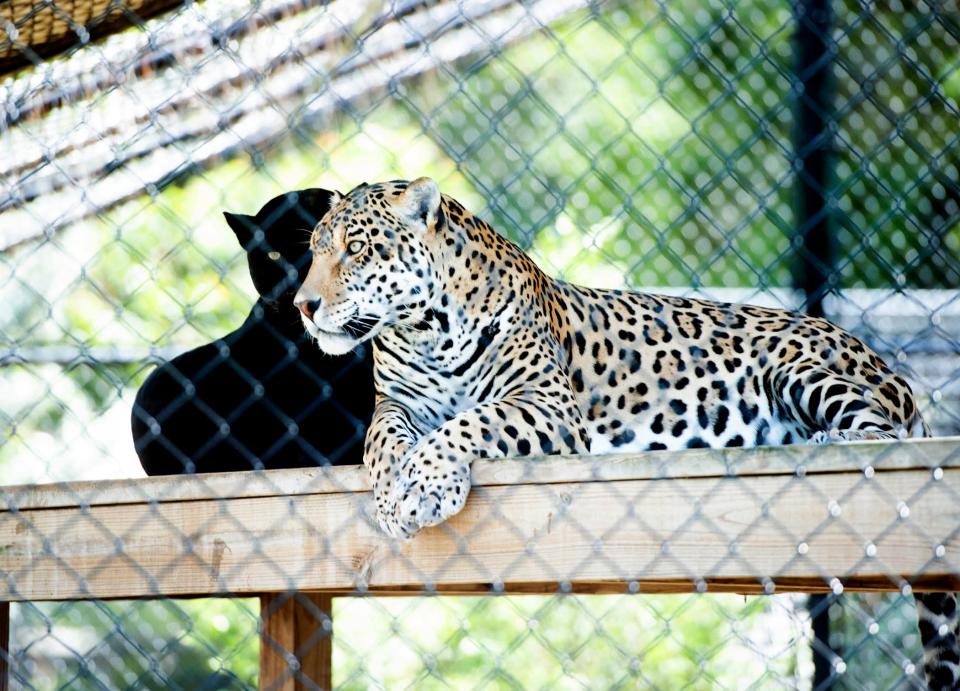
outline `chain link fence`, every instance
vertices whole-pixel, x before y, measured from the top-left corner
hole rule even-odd
[[[74,3],[10,3],[0,9],[3,121],[0,140],[0,480],[6,485],[143,476],[129,425],[138,389],[157,366],[206,343],[231,344],[222,358],[259,401],[277,373],[249,370],[234,339],[271,309],[279,286],[258,275],[267,254],[301,250],[256,245],[255,228],[312,226],[310,209],[286,201],[256,219],[224,220],[223,211],[251,217],[278,194],[314,188],[348,190],[360,183],[425,175],[526,250],[548,274],[592,287],[621,287],[812,311],[858,335],[911,383],[936,436],[960,434],[960,9],[955,2],[742,2],[418,1],[205,0],[158,13],[93,8],[87,16],[110,17],[111,35],[95,40]],[[334,611],[333,684],[340,688],[775,688],[900,688],[920,685],[920,645],[909,590],[889,595],[635,595],[573,595],[561,589],[542,596],[337,598]],[[258,601],[223,599],[14,603],[7,656],[13,688],[251,688],[258,680]],[[209,470],[230,452],[234,470],[277,467],[284,444],[298,447],[292,465],[357,463],[366,412],[345,402],[369,374],[369,353],[307,366],[289,347],[303,337],[275,326],[276,361],[310,383],[302,413],[264,403],[276,430],[264,448],[245,446],[247,395],[235,395],[236,411],[227,415],[196,393],[208,371],[182,365],[162,415],[154,413],[143,434],[163,445],[158,429],[186,405],[203,441],[175,456],[187,470]],[[304,432],[310,414],[323,414],[326,445],[312,446]],[[280,322],[299,326],[292,304],[276,303]],[[66,54],[30,44],[53,34]],[[509,525],[510,513],[495,510],[489,520]],[[561,582],[578,574],[548,573],[544,579]],[[119,15],[132,27],[114,34]],[[359,504],[344,522],[363,518]]]

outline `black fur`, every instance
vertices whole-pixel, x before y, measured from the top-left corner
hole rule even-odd
[[[282,195],[269,201],[255,217],[226,213],[225,218],[246,251],[251,275],[260,298],[240,328],[218,340],[181,355],[154,370],[139,391],[133,409],[132,424],[135,447],[147,475],[356,464],[362,463],[363,438],[375,404],[370,346],[360,346],[354,354],[335,358],[321,353],[307,338],[292,299],[310,264],[308,241],[312,228],[329,207],[330,192],[314,188]]]

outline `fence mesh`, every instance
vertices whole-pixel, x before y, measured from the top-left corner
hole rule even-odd
[[[620,2],[485,0],[481,2],[205,0],[143,20],[126,7],[130,29],[92,42],[74,3],[42,3],[72,39],[65,54],[45,60],[31,46],[41,16],[17,1],[0,10],[0,56],[27,64],[0,81],[3,107],[0,176],[0,481],[7,485],[143,476],[128,423],[138,389],[157,366],[206,343],[231,343],[235,373],[257,400],[281,375],[248,369],[235,340],[262,289],[241,245],[250,220],[224,221],[223,211],[252,215],[278,194],[312,188],[348,190],[362,182],[426,176],[525,249],[549,275],[592,287],[622,287],[819,312],[860,337],[911,383],[936,436],[960,434],[960,12],[956,2]],[[909,588],[894,594],[743,597],[706,592],[682,595],[574,595],[566,585],[590,571],[582,563],[558,573],[533,542],[528,556],[558,588],[541,596],[495,596],[520,566],[505,567],[491,582],[494,596],[380,598],[359,591],[334,601],[333,685],[342,688],[573,688],[912,687],[921,684],[920,646]],[[245,688],[257,686],[259,601],[240,598],[111,601],[94,598],[90,602],[15,603],[6,658],[16,688]],[[163,418],[196,427],[206,446],[178,456],[204,471],[232,444],[234,469],[268,467],[282,444],[299,445],[294,465],[357,462],[366,414],[344,402],[370,367],[364,352],[314,370],[296,359],[302,336],[274,327],[275,362],[309,380],[307,408],[323,400],[324,429],[340,440],[321,449],[302,441],[311,410],[293,413],[266,401],[277,431],[264,449],[243,447],[245,393],[228,416],[195,394],[209,372],[183,366]],[[880,544],[906,503],[957,499],[932,476],[912,497],[884,496],[892,520],[861,541]],[[834,516],[808,537],[764,515],[734,537],[745,542],[760,524],[801,544],[835,528],[857,530]],[[720,481],[681,502],[675,534],[705,527],[698,509],[720,491]],[[618,497],[619,531],[653,531],[630,508],[656,499],[643,487]],[[190,539],[148,502],[139,523],[115,537],[119,546],[149,523],[176,540]],[[745,502],[773,507],[806,482],[800,474]],[[449,560],[421,579],[428,585],[467,556],[478,535],[464,535]],[[292,212],[309,227],[309,211],[287,204],[259,221],[289,225]],[[514,519],[508,505],[490,507],[485,523],[509,531]],[[274,527],[313,525],[295,501]],[[368,510],[357,501],[332,531],[338,535]],[[928,535],[917,521],[909,526],[935,547],[954,535]],[[144,433],[163,445],[162,421],[151,419]],[[843,496],[872,492],[868,473]],[[3,573],[12,594],[30,573]],[[627,584],[646,575],[612,564]],[[606,560],[603,532],[588,560]],[[278,306],[287,327],[298,318],[287,302]],[[702,573],[665,552],[696,583]],[[98,502],[96,489],[75,497],[80,507]],[[79,511],[81,530],[107,530]],[[27,490],[11,488],[4,499],[14,507]],[[820,510],[837,498],[810,491]],[[228,485],[210,484],[214,498]]]

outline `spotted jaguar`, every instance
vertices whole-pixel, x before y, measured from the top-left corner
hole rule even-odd
[[[311,236],[312,264],[295,300],[306,329],[324,352],[342,355],[364,341],[373,340],[376,396],[374,416],[366,437],[364,461],[370,472],[380,526],[392,536],[406,538],[459,512],[468,498],[471,459],[822,442],[929,435],[909,385],[861,341],[826,320],[781,310],[632,292],[583,288],[546,276],[525,253],[425,178],[360,186],[335,198]],[[932,688],[954,688],[958,679],[956,598],[950,593],[918,598],[927,678]]]

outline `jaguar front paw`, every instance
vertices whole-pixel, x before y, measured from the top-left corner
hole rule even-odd
[[[376,518],[381,530],[392,538],[405,540],[413,537],[419,530],[417,523],[408,516],[404,517],[404,511],[402,506],[405,483],[397,477],[390,487],[377,494],[377,501]]]
[[[469,465],[434,475],[420,472],[412,473],[403,481],[397,483],[390,501],[378,515],[381,527],[390,535],[397,538],[410,538],[423,528],[438,525],[458,513],[464,506],[470,487]]]
[[[411,538],[417,533],[418,529],[414,524],[397,519],[399,512],[390,507],[377,508],[377,521],[381,530],[394,539],[406,540]]]

